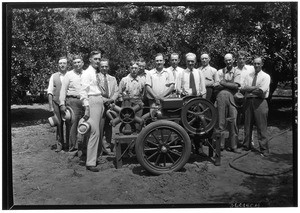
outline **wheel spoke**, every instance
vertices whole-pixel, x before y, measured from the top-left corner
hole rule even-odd
[[[158,165],[158,162],[160,158],[161,154],[160,152],[157,158],[156,157],[155,165]]]
[[[170,152],[180,157],[181,157],[181,154],[173,151],[174,150],[169,150],[169,152]]]
[[[163,163],[165,168],[166,166],[166,155],[164,155],[164,162]]]
[[[197,114],[193,111],[189,110],[187,112],[194,115]]]
[[[205,121],[206,120],[210,122],[212,121],[212,119],[207,117],[205,117]]]
[[[183,146],[181,145],[177,145],[175,146],[169,146],[170,150],[171,149],[183,148]]]
[[[168,131],[170,132],[168,136],[167,135],[167,139],[163,142],[166,143],[169,141],[172,134],[172,131]]]
[[[155,136],[153,132],[151,133],[152,135],[158,143],[159,144],[161,144],[160,140]]]
[[[158,147],[158,144],[157,144],[152,141],[146,140],[146,142],[151,144],[157,147]]]
[[[161,135],[161,140],[163,143],[164,140],[163,129],[160,129]]]
[[[158,153],[158,151],[156,151],[156,152],[152,154],[152,155],[147,158],[148,161]]]
[[[174,160],[168,152],[167,155],[174,165],[175,161]]]
[[[208,108],[207,108],[201,112],[203,114],[208,110],[210,109]]]
[[[187,123],[190,125],[193,123],[194,123],[194,122],[196,119],[196,117],[193,117],[193,119]]]
[[[145,148],[144,151],[153,151],[157,150],[157,148]]]
[[[171,144],[181,139],[178,137],[168,143],[166,144],[170,146],[170,144]]]

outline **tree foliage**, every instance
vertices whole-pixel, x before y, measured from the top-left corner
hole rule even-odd
[[[13,103],[22,103],[22,91],[29,91],[34,95],[46,88],[51,74],[57,70],[57,60],[59,56],[65,55],[70,58],[74,54],[81,53],[84,57],[85,69],[88,65],[88,55],[90,51],[101,49],[104,53],[104,57],[110,58],[112,73],[120,80],[127,72],[127,66],[130,59],[139,57],[143,57],[147,61],[148,68],[152,68],[154,55],[160,51],[167,56],[172,52],[178,52],[182,55],[188,52],[194,52],[199,56],[204,51],[210,53],[212,59],[211,64],[218,69],[224,67],[223,56],[228,52],[236,53],[240,50],[245,50],[249,52],[249,63],[255,54],[263,55],[266,60],[265,69],[272,77],[272,89],[276,88],[279,79],[283,81],[291,78],[293,74],[292,70],[291,17],[291,4],[284,2],[271,2],[267,3],[252,3],[210,4],[173,6],[167,5],[153,6],[138,4],[131,4],[76,8],[26,8],[12,9],[11,54],[11,86]],[[179,65],[184,66],[184,62],[182,59]]]

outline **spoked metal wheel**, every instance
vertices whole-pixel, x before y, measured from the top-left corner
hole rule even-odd
[[[140,164],[148,171],[152,173],[157,175],[179,170],[183,167],[188,160],[190,156],[191,150],[191,142],[189,137],[186,131],[178,124],[174,122],[170,121],[163,120],[159,120],[148,125],[142,130],[137,138],[135,147],[137,158]]]
[[[184,128],[190,133],[199,135],[203,135],[208,133],[215,125],[217,121],[217,111],[213,104],[209,101],[205,99],[201,98],[195,98],[190,100],[184,105],[184,106],[181,113],[182,123]]]

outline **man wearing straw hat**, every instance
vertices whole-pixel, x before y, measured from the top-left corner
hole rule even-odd
[[[73,58],[73,70],[67,72],[63,80],[59,98],[60,102],[60,109],[62,114],[66,114],[67,109],[70,117],[66,122],[70,123],[69,128],[70,128],[69,145],[69,152],[78,150],[77,132],[77,128],[79,119],[83,117],[84,113],[84,108],[81,100],[80,99],[80,94],[79,94],[81,86],[81,77],[83,70],[82,68],[84,64],[81,56],[76,54]]]
[[[49,82],[48,91],[47,90],[48,95],[49,107],[50,111],[54,113],[54,115],[56,115],[58,121],[57,126],[57,147],[56,152],[60,152],[63,148],[67,148],[68,142],[68,134],[66,134],[66,141],[64,141],[63,126],[63,122],[61,114],[59,107],[59,99],[62,82],[67,70],[67,58],[65,57],[60,57],[58,63],[59,71],[51,75]]]
[[[90,130],[89,139],[87,145],[87,150],[86,169],[93,172],[99,172],[99,168],[96,167],[97,155],[98,148],[100,137],[100,120],[102,117],[104,108],[103,101],[103,91],[101,90],[99,70],[99,65],[101,58],[101,51],[91,51],[89,58],[90,64],[88,68],[84,71],[81,77],[81,81],[80,98],[83,102],[83,105],[85,109],[84,115],[83,119],[90,124]]]

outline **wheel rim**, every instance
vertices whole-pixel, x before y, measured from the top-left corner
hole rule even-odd
[[[163,126],[154,129],[148,133],[145,137],[143,141],[143,157],[146,164],[156,170],[161,171],[168,171],[174,169],[177,165],[181,163],[183,159],[183,156],[186,150],[186,143],[183,136],[179,131],[171,127]]]
[[[217,112],[215,108],[212,103],[205,99],[200,98],[196,98],[189,101],[188,102],[184,107],[182,111],[182,121],[183,125],[190,133],[195,134],[202,135],[207,133],[213,128],[216,123],[217,119]]]

